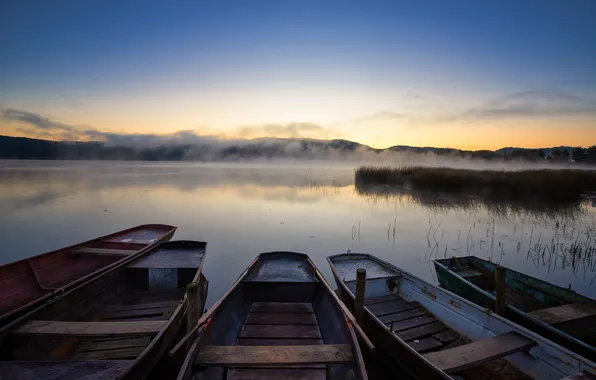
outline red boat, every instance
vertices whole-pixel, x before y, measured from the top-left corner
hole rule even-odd
[[[167,225],[155,224],[149,224],[135,227],[71,246],[0,266],[0,325],[3,325],[62,292],[91,279],[115,266],[120,262],[134,257],[141,252],[151,248],[162,242],[169,241],[176,231],[176,227]]]

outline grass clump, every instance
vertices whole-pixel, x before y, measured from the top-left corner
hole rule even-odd
[[[442,167],[403,166],[399,167],[384,167],[364,166],[357,169],[355,173],[355,184],[357,189],[362,190],[377,186],[402,187],[411,190],[473,195],[495,200],[519,201],[526,200],[549,202],[574,202],[580,200],[582,192],[596,190],[596,171],[590,170],[555,169],[520,170],[518,171],[457,169]]]

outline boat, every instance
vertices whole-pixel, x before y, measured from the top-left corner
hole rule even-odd
[[[557,379],[588,374],[596,364],[548,340],[457,295],[421,280],[411,274],[369,254],[346,253],[329,257],[328,260],[340,294],[347,306],[353,310],[356,304],[355,299],[357,270],[361,268],[366,271],[366,277],[363,298],[357,305],[363,304],[361,326],[374,345],[377,353],[384,356],[384,362],[395,371],[394,377],[403,376],[402,371],[407,371],[410,378],[425,380],[457,378],[464,379]]]
[[[505,317],[590,360],[596,361],[596,327],[596,301],[575,292],[568,288],[563,288],[502,266],[504,270],[505,292]],[[496,301],[495,290],[495,270],[497,264],[472,256],[433,260],[439,283],[442,287],[459,295],[481,306],[494,310]]]
[[[93,279],[60,295],[0,329],[0,379],[52,380],[65,379],[144,379],[153,371],[168,367],[165,353],[196,324],[203,310],[207,289],[207,281],[201,273],[206,252],[206,243],[191,241],[172,241],[159,244]]]
[[[229,380],[248,379],[278,380],[285,379],[351,379],[365,380],[367,376],[350,315],[307,255],[293,252],[271,252],[260,254],[249,266],[221,299],[203,315],[195,331],[177,345],[192,343],[177,379],[225,379]]]
[[[0,298],[0,326],[16,318],[53,297],[100,274],[103,270],[108,270],[121,260],[132,256],[161,242],[170,240],[176,230],[174,226],[155,224],[149,224],[131,228],[81,243],[0,266],[0,287],[2,291]]]

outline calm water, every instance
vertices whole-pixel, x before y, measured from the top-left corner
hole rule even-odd
[[[372,253],[429,281],[437,282],[430,259],[438,257],[475,255],[495,261],[562,286],[568,286],[585,295],[596,297],[596,261],[591,254],[596,239],[596,209],[587,203],[573,211],[558,213],[511,209],[504,205],[463,204],[446,199],[416,199],[406,196],[363,195],[355,189],[353,183],[353,167],[309,164],[245,164],[46,162],[0,161],[0,264],[31,256],[139,224],[162,223],[179,226],[174,238],[208,241],[205,273],[210,282],[209,305],[218,299],[258,253],[276,250],[288,250],[308,253],[327,278],[333,282],[324,257],[347,251]]]

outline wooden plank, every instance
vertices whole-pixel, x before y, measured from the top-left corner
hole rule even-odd
[[[401,339],[407,342],[408,341],[424,337],[429,336],[448,329],[441,321],[437,321],[425,325],[407,330],[401,331],[396,333]]]
[[[392,328],[392,331],[397,332],[414,328],[428,324],[438,320],[432,315],[428,314],[417,317],[390,324],[390,328]]]
[[[134,254],[140,251],[136,250],[112,249],[100,248],[79,248],[72,251],[73,253],[78,254],[82,254],[105,255],[115,255],[122,256],[122,255],[126,256]]]
[[[440,341],[431,336],[423,339],[411,341],[407,344],[419,353],[423,353],[428,351],[435,350],[445,345]]]
[[[530,340],[515,332],[509,332],[489,339],[478,341],[465,345],[424,355],[426,359],[445,372],[451,373],[477,366],[481,364],[510,354],[516,352],[527,349],[535,345],[534,341]]]
[[[373,304],[367,306],[371,313],[377,317],[383,316],[389,314],[410,310],[419,306],[421,306],[418,303],[405,301],[407,300],[400,299],[400,300],[389,301],[381,303]]]
[[[244,325],[239,335],[240,338],[316,338],[322,338],[318,325]]]
[[[365,299],[364,304],[368,305],[390,301],[398,300],[403,299],[397,294],[392,294],[388,295],[370,298]]]
[[[296,303],[274,302],[254,302],[251,307],[250,312],[283,313],[314,313],[314,311],[311,303]]]
[[[262,324],[273,325],[317,325],[317,320],[314,313],[296,313],[292,314],[286,313],[250,313],[247,318],[245,324],[250,325],[258,325]]]
[[[151,309],[129,310],[107,312],[109,313],[104,313],[102,319],[122,319],[144,317],[150,317],[152,316],[156,317],[160,316],[164,314],[171,313],[177,306],[170,306],[168,307],[157,308]]]
[[[596,369],[592,368],[593,369],[588,369],[577,373],[566,377],[560,380],[596,380]]]
[[[95,351],[81,352],[77,352],[73,355],[72,359],[77,360],[103,360],[126,359],[134,359],[140,355],[143,351],[145,347],[130,347],[128,348],[121,348],[106,350]]]
[[[111,361],[28,361],[18,362],[4,361],[0,361],[0,376],[4,379],[35,380],[44,379],[48,379],[50,373],[53,379],[82,379],[89,378],[100,379],[114,379],[133,362],[129,360],[115,360]]]
[[[450,329],[433,335],[434,338],[437,339],[445,344],[447,344],[459,338],[460,336],[458,333],[453,330]]]
[[[396,313],[388,314],[377,318],[385,324],[388,325],[392,322],[397,322],[408,319],[424,315],[428,313],[424,308],[419,307],[413,309],[400,312]]]
[[[97,351],[114,349],[117,348],[122,349],[122,348],[145,347],[153,340],[149,337],[136,337],[134,338],[114,339],[110,340],[96,341],[85,341],[80,344],[77,349],[77,352]]]
[[[531,312],[528,314],[550,325],[554,325],[558,323],[567,322],[596,316],[596,304],[586,303],[573,303],[560,306],[543,309]]]
[[[107,306],[104,310],[106,312],[111,312],[132,310],[151,309],[155,308],[168,307],[177,307],[181,300],[172,300],[152,302],[145,303],[127,304],[119,304],[111,305]]]
[[[139,323],[126,321],[108,322],[90,322],[68,321],[54,321],[32,320],[22,325],[12,332],[15,334],[28,335],[44,335],[74,337],[97,337],[119,335],[157,334],[165,325],[167,321],[147,321],[143,323]]]
[[[256,365],[286,365],[311,364],[344,363],[353,361],[352,348],[350,345],[324,345],[302,346],[277,346],[273,347],[259,346],[237,346],[203,346],[199,351],[195,359],[195,365],[239,366]]]
[[[326,380],[326,369],[285,369],[232,369],[228,370],[226,379],[229,380]]]
[[[312,345],[322,344],[324,343],[322,339],[270,339],[242,338],[238,338],[236,344],[240,345],[257,346],[277,346]]]

